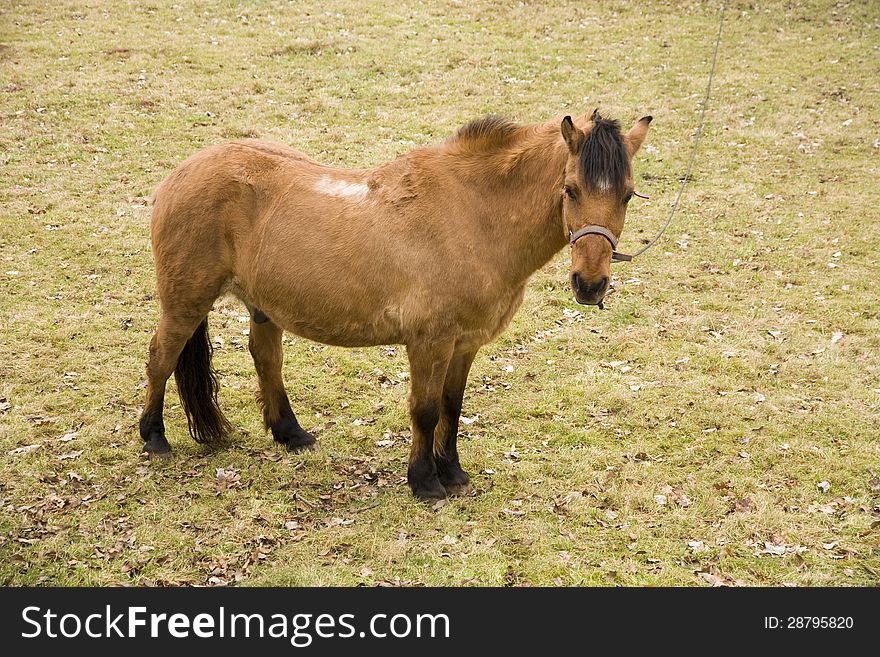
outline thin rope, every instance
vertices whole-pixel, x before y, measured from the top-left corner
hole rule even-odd
[[[690,177],[695,160],[704,124],[705,117],[716,67],[717,58],[721,37],[727,0],[723,1],[721,8],[718,30],[713,52],[710,72],[701,111],[699,124],[688,166],[669,214],[663,226],[657,235],[645,246],[634,254],[633,258],[638,257],[655,244],[665,232],[671,222],[672,218],[678,207],[684,189]]]

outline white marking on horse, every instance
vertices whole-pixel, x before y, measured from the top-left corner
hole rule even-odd
[[[314,188],[317,192],[328,195],[359,201],[365,199],[369,191],[368,185],[363,183],[354,183],[341,180],[333,179],[328,176],[324,176],[316,183]]]

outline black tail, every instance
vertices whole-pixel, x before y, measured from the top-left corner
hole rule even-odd
[[[220,409],[217,400],[219,385],[216,373],[212,368],[211,363],[213,348],[209,339],[207,317],[199,326],[186,343],[180,355],[174,372],[178,390],[188,422],[190,433],[198,443],[216,445],[224,442],[231,431],[231,426]]]

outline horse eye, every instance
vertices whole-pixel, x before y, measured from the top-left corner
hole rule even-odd
[[[564,185],[564,192],[566,196],[567,197],[572,200],[575,200],[576,197],[573,188],[568,185]]]

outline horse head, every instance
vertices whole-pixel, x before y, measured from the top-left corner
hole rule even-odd
[[[610,266],[612,259],[623,260],[630,258],[615,251],[617,243],[623,230],[628,203],[635,193],[632,172],[632,159],[645,139],[652,116],[643,117],[624,135],[617,120],[604,119],[596,110],[581,130],[568,115],[561,123],[561,132],[568,149],[562,201],[563,219],[572,250],[570,281],[577,302],[586,305],[600,305],[609,287],[611,275]]]

